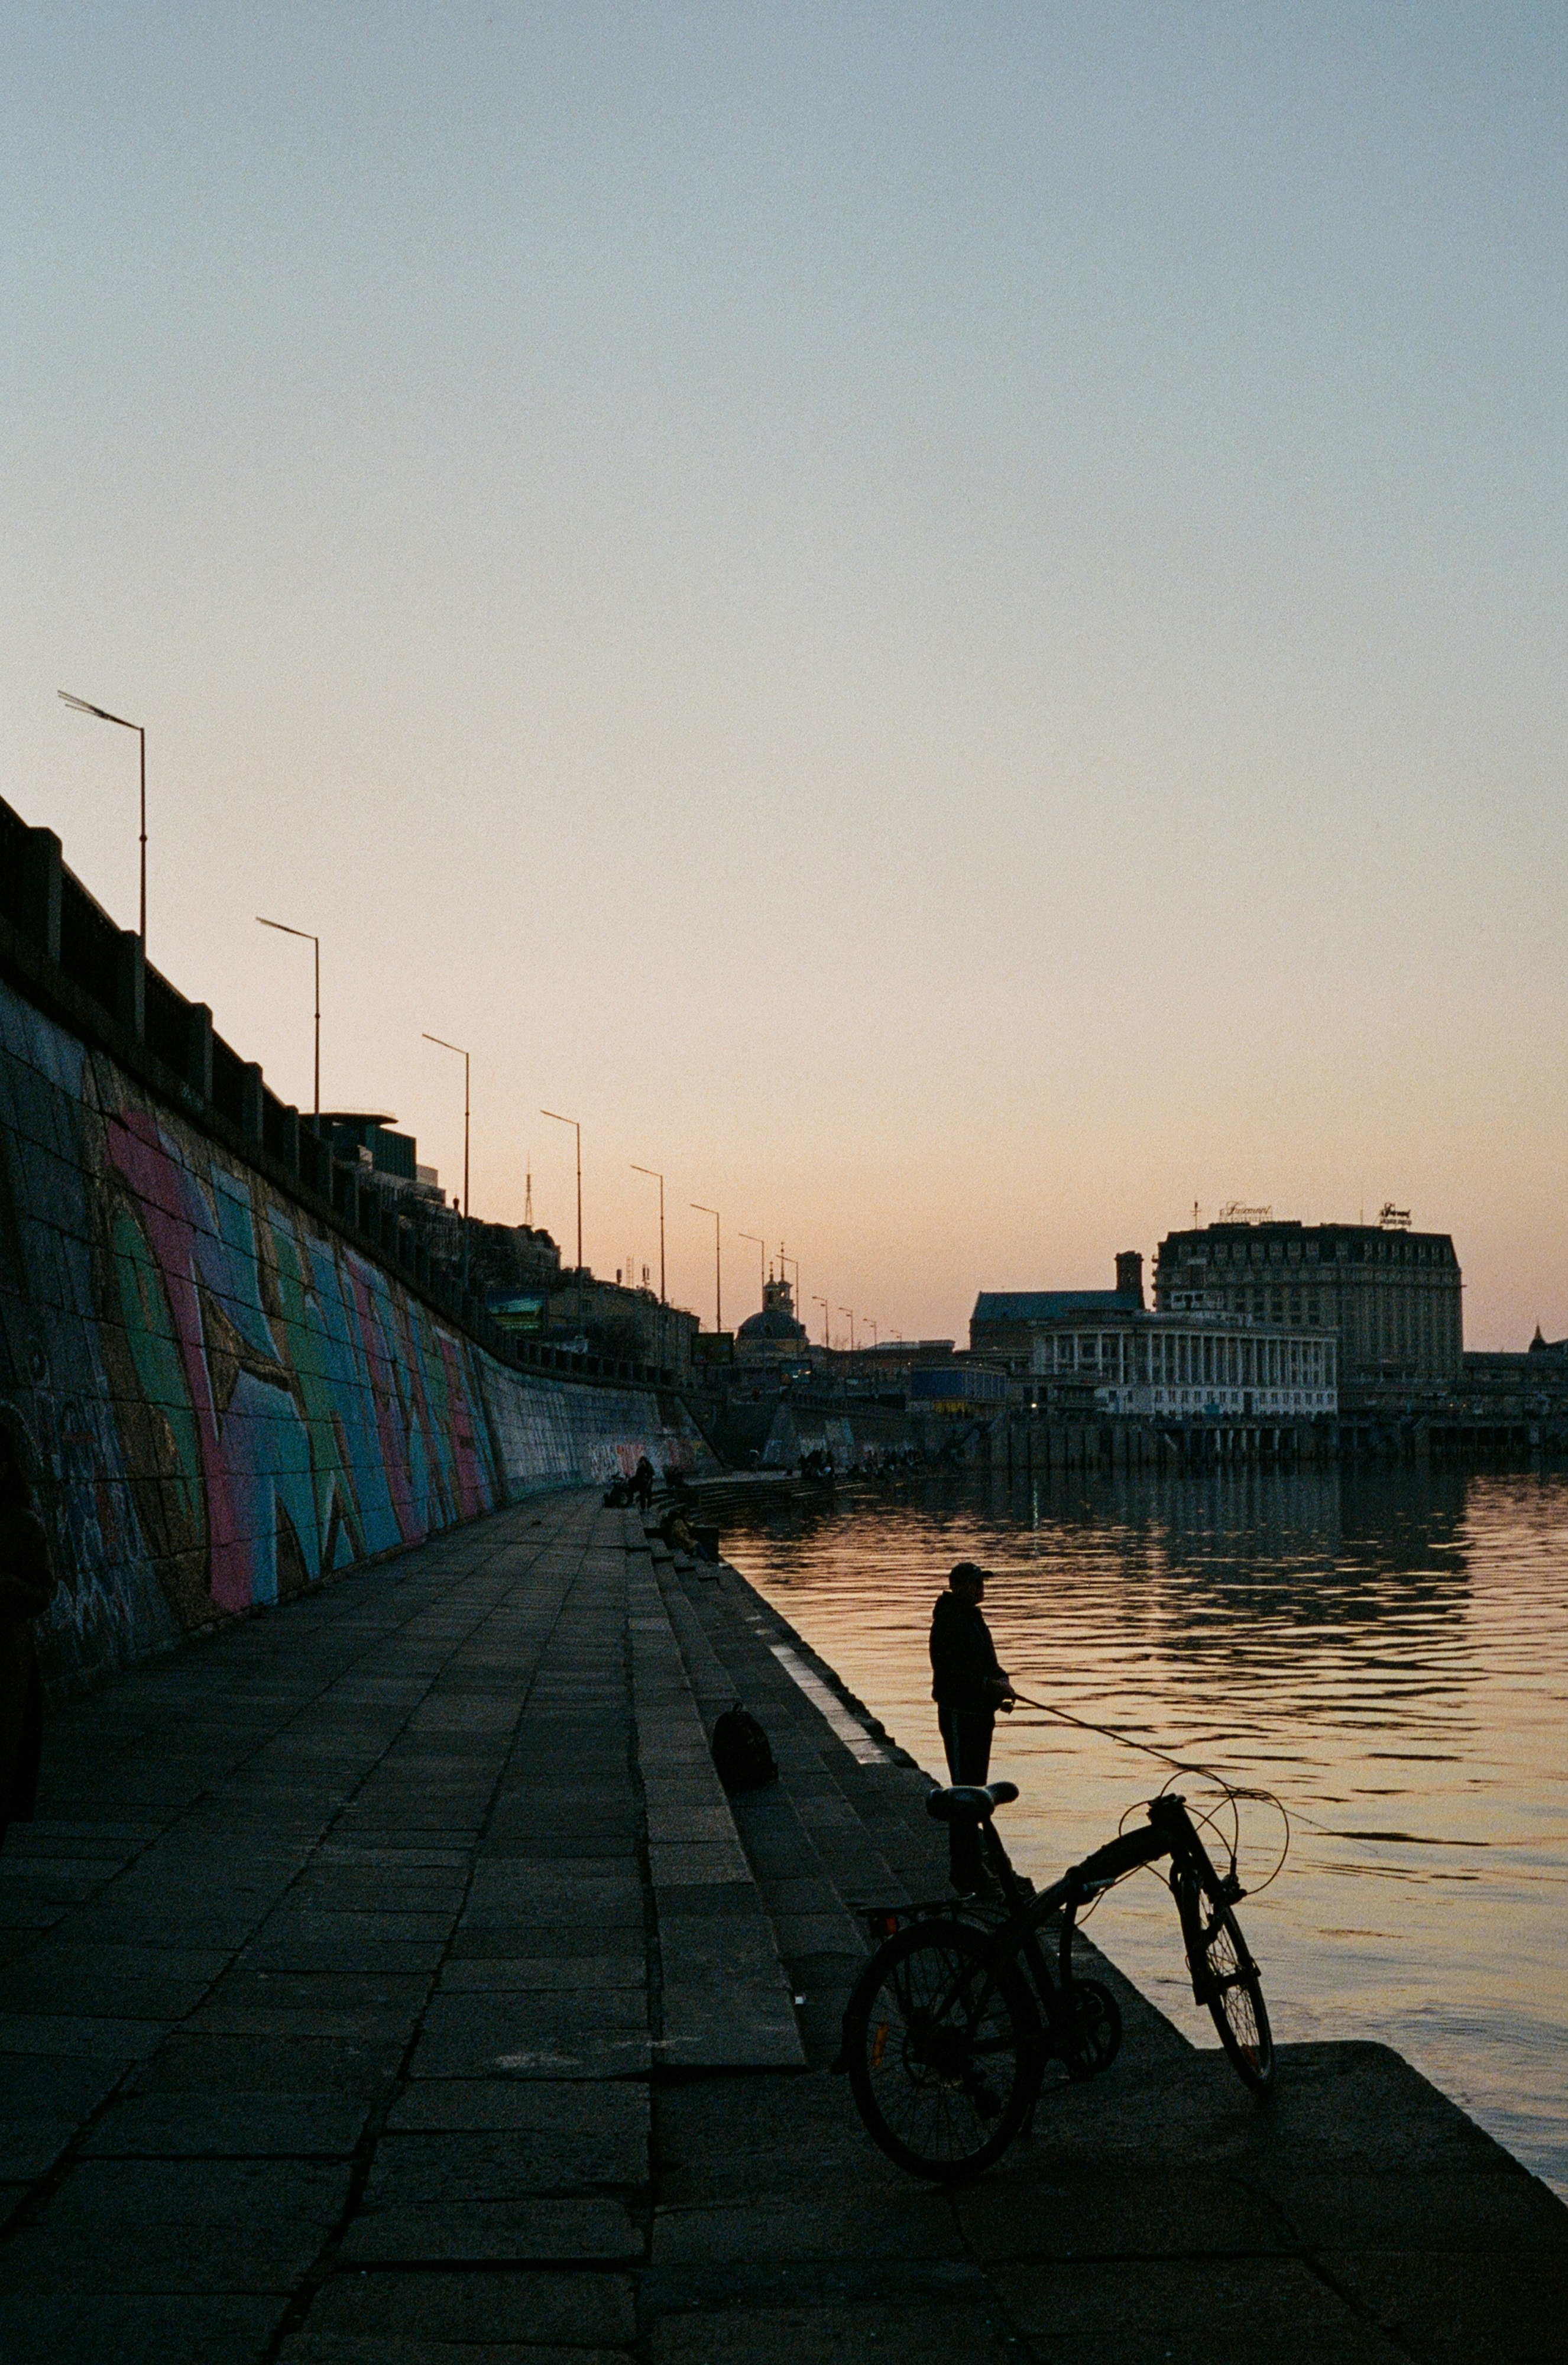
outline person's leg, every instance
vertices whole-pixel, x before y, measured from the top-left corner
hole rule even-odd
[[[953,1784],[983,1784],[987,1777],[994,1719],[989,1714],[972,1714],[944,1709],[939,1711],[939,1724]],[[982,1855],[979,1830],[971,1823],[949,1823],[950,1877],[955,1887],[964,1892],[973,1888],[981,1870]]]

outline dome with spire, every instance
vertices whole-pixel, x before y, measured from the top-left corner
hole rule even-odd
[[[735,1351],[737,1362],[754,1364],[796,1363],[810,1361],[806,1329],[795,1317],[790,1283],[785,1279],[769,1277],[763,1288],[763,1308],[742,1323],[735,1335]]]

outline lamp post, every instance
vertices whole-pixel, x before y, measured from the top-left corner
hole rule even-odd
[[[867,1317],[873,1333],[873,1349],[879,1347],[879,1328],[876,1320],[871,1317]]]
[[[147,931],[147,854],[145,727],[111,713],[62,689],[57,694],[69,708],[136,732],[140,742],[140,904],[139,935],[142,954],[145,959]]]
[[[632,1170],[655,1179],[659,1185],[660,1268],[660,1306],[667,1303],[666,1288],[665,1217],[665,1176],[655,1170],[645,1169],[632,1160]]]
[[[421,1037],[463,1058],[465,1062],[464,1159],[463,1211],[465,1224],[469,1215],[469,1153],[470,1133],[470,1096],[469,1086],[470,1055],[468,1051],[425,1032]]]
[[[854,1309],[848,1307],[841,1306],[837,1310],[847,1315],[850,1325],[850,1351],[853,1355],[856,1351],[855,1321]]]
[[[794,1270],[793,1295],[795,1304],[798,1308],[803,1302],[801,1295],[799,1280],[799,1261],[787,1256],[781,1240],[778,1254],[778,1261],[781,1278],[785,1276],[785,1267],[792,1266]]]
[[[582,1182],[580,1122],[543,1109],[540,1111],[552,1120],[572,1126],[576,1138],[577,1246],[576,1261],[577,1326],[579,1337],[583,1330],[583,1304]]]
[[[719,1211],[697,1203],[689,1203],[694,1211],[712,1215],[715,1221],[715,1335],[722,1331],[722,1254],[720,1219]]]
[[[757,1236],[740,1233],[736,1236],[759,1247],[759,1299],[763,1285],[766,1246],[765,1240]]]
[[[467,1051],[425,1032],[423,1038],[463,1058],[465,1066],[463,1219],[463,1289],[466,1295],[470,1276],[469,1180],[470,1101],[469,1081],[470,1055]]]
[[[823,1311],[823,1342],[824,1351],[830,1351],[829,1328],[829,1302],[824,1297],[813,1295],[812,1302],[822,1306]]]
[[[314,948],[315,981],[314,1037],[314,1097],[313,1115],[319,1120],[320,1113],[320,1024],[319,936],[258,915],[258,924],[311,943]]]

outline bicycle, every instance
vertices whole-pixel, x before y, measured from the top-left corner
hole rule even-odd
[[[994,1810],[1020,1796],[1016,1784],[934,1788],[926,1809],[936,1821],[973,1820],[1002,1895],[1004,1918],[954,1900],[869,1909],[869,1932],[882,1942],[860,1975],[846,2007],[837,2068],[847,2071],[856,2103],[873,2141],[904,2169],[942,2183],[969,2178],[993,2165],[1032,2117],[1053,2060],[1075,2081],[1107,2070],[1120,2047],[1122,2020],[1114,1995],[1100,1981],[1076,1978],[1071,1957],[1079,1911],[1134,1869],[1166,1856],[1196,2001],[1209,2010],[1226,2055],[1247,2086],[1262,2095],[1273,2078],[1273,2046],[1260,1978],[1232,1910],[1244,1894],[1232,1860],[1227,1875],[1217,1873],[1182,1795],[1166,1792],[1148,1803],[1148,1826],[1121,1833],[1036,1896],[1020,1881],[993,1825]],[[1044,1924],[1060,1913],[1054,1973],[1040,1938]]]

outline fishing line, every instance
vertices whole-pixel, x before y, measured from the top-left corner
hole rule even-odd
[[[1229,1859],[1231,1872],[1234,1877],[1239,1845],[1239,1800],[1247,1799],[1271,1806],[1281,1816],[1284,1835],[1279,1856],[1268,1877],[1247,1893],[1260,1896],[1280,1875],[1289,1855],[1292,1834],[1292,1818],[1279,1796],[1269,1789],[1236,1784],[1219,1770],[1201,1762],[1180,1759],[1124,1732],[1077,1716],[1052,1704],[1039,1701],[1014,1690],[1012,1696],[1025,1706],[1082,1731],[1094,1733],[1152,1757],[1171,1770],[1159,1796],[1170,1788],[1170,1779],[1177,1774],[1195,1775],[1221,1791],[1233,1812],[1233,1835],[1226,1841],[1211,1816],[1199,1806],[1193,1818],[1211,1832]],[[1303,1815],[1301,1820],[1313,1824],[1313,1818]],[[1126,1828],[1126,1814],[1118,1828]]]

